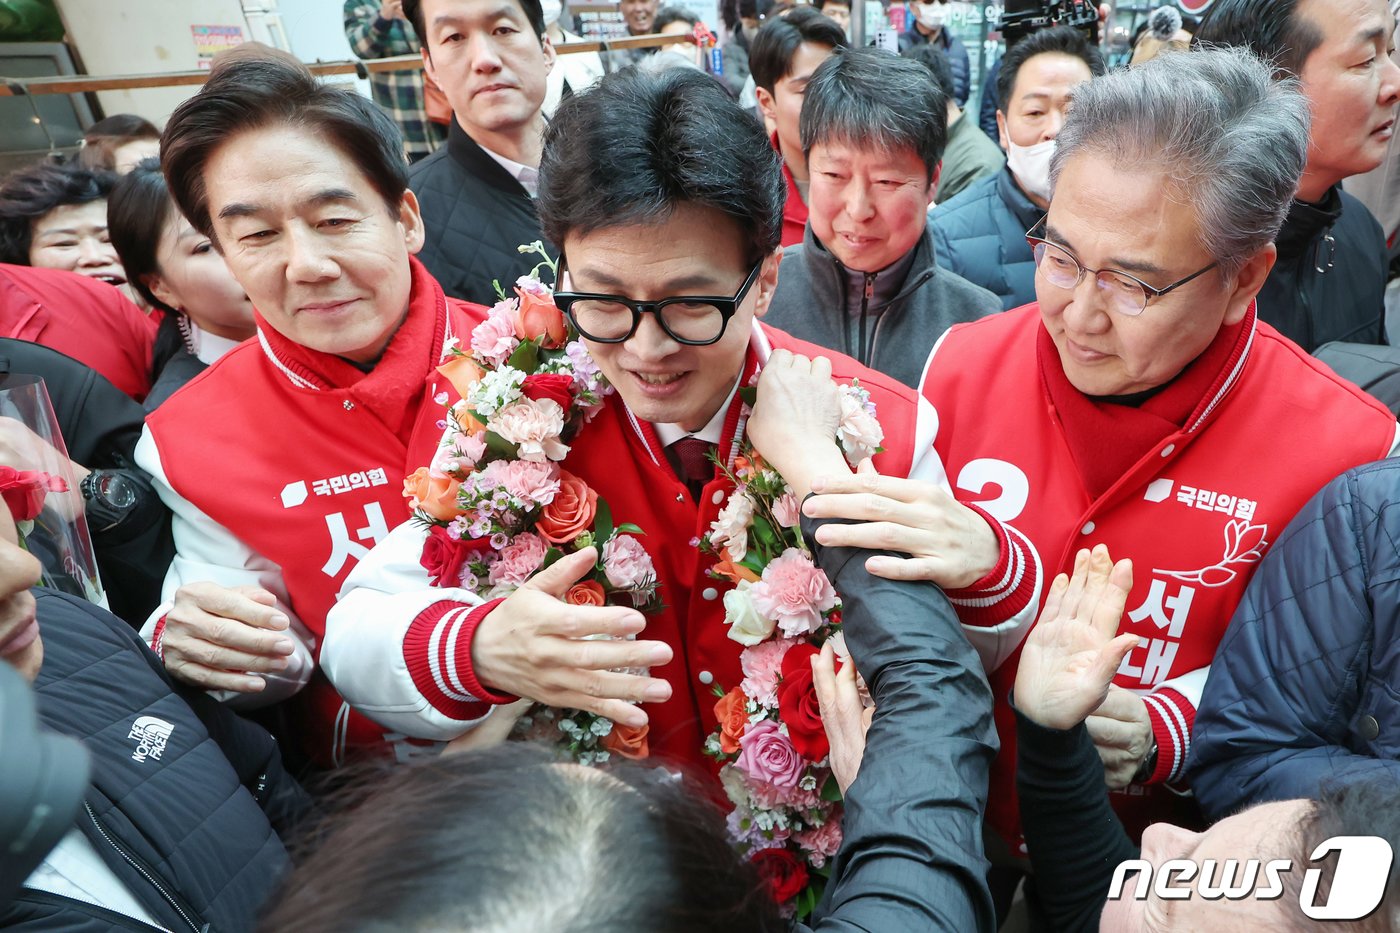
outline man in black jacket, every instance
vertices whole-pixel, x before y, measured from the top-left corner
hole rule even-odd
[[[1278,241],[1278,259],[1257,300],[1259,316],[1310,352],[1328,341],[1385,344],[1384,299],[1387,260],[1385,238],[1377,221],[1360,202],[1340,189],[1341,180],[1374,169],[1385,157],[1400,100],[1400,69],[1388,54],[1396,22],[1383,0],[1219,0],[1208,11],[1196,36],[1197,42],[1246,46],[1275,65],[1277,78],[1298,78],[1311,106],[1312,123],[1307,165]]]
[[[498,301],[496,282],[508,292],[517,278],[528,273],[536,264],[516,248],[542,238],[534,204],[545,122],[542,110],[555,53],[546,31],[540,0],[506,0],[504,4],[480,0],[405,0],[403,7],[423,45],[424,70],[443,90],[454,112],[446,146],[413,166],[409,186],[420,202],[427,240],[418,256],[449,296],[488,305]]]
[[[75,823],[8,905],[0,905],[0,927],[28,930],[98,931],[157,927],[172,931],[251,930],[260,908],[288,865],[277,829],[292,823],[304,809],[305,794],[283,770],[275,740],[199,691],[182,691],[131,629],[109,613],[79,599],[49,590],[28,588],[38,576],[38,562],[18,545],[9,510],[0,509],[0,659],[34,682],[42,726],[81,740],[91,759],[91,782]],[[0,799],[0,810],[17,804]],[[14,840],[0,840],[1,851]]]

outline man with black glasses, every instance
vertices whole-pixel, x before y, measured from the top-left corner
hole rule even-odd
[[[592,359],[616,391],[573,441],[562,466],[608,501],[615,521],[637,523],[646,533],[639,540],[656,567],[664,610],[644,617],[630,608],[568,606],[556,600],[591,566],[590,552],[565,557],[507,599],[485,603],[465,589],[432,587],[419,561],[427,530],[411,521],[398,528],[361,563],[332,615],[322,656],[326,671],[351,703],[406,734],[446,740],[466,732],[483,706],[525,696],[552,706],[586,708],[630,726],[649,724],[651,757],[702,767],[704,738],[715,726],[713,686],[734,687],[746,676],[725,622],[725,597],[736,586],[714,573],[719,561],[696,547],[735,490],[710,457],[732,464],[750,414],[741,393],[773,353],[775,366],[793,363],[787,352],[830,357],[828,373],[869,390],[884,431],[884,449],[873,461],[882,473],[942,484],[943,470],[931,452],[933,411],[894,380],[760,324],[777,283],[783,187],[778,158],[758,125],[713,82],[701,74],[673,71],[657,75],[629,72],[608,76],[597,87],[565,102],[550,124],[542,167],[540,206],[546,237],[562,246],[562,290],[554,296],[579,332]],[[1014,532],[944,495],[925,509],[942,520],[921,556],[896,564],[933,566],[933,579],[966,604],[990,658],[1010,650],[1036,590],[1035,564]],[[770,436],[750,439],[802,496],[821,473],[851,473],[836,448],[832,424],[821,448],[836,458],[792,457],[792,447]],[[768,424],[800,421],[808,401],[793,401],[788,416],[764,417]],[[642,635],[646,641],[583,642],[581,635]],[[456,698],[439,687],[431,671],[443,672]],[[650,677],[615,672],[649,666]],[[862,473],[875,490],[887,477]]]

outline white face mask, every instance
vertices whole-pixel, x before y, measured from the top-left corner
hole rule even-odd
[[[942,3],[926,3],[912,2],[911,8],[918,23],[926,29],[933,30],[940,29],[945,26],[948,20],[949,9],[947,5]]]
[[[541,4],[543,15],[543,20],[546,27],[557,22],[562,12],[563,7],[562,0],[541,0]]]
[[[1008,167],[1020,186],[1028,195],[1048,201],[1050,197],[1050,165],[1056,146],[1056,140],[1052,139],[1029,147],[1022,147],[1013,142],[1010,143],[1007,161]]]

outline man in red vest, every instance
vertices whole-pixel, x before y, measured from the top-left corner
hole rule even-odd
[[[523,696],[554,706],[585,708],[633,727],[648,723],[651,755],[700,767],[704,738],[716,725],[712,687],[734,687],[742,678],[738,644],[728,637],[723,596],[732,586],[708,575],[717,558],[701,554],[694,544],[716,518],[734,487],[704,456],[707,449],[732,462],[744,428],[739,392],[775,349],[830,358],[833,377],[869,389],[885,434],[885,450],[873,459],[884,472],[939,483],[945,480],[932,444],[933,412],[913,391],[882,375],[760,324],[778,276],[783,184],[777,156],[758,127],[708,77],[680,69],[658,74],[619,73],[562,105],[551,123],[543,163],[540,204],[546,235],[561,246],[570,291],[608,295],[615,316],[572,315],[590,354],[616,391],[573,442],[563,465],[606,499],[616,520],[641,525],[666,608],[652,616],[621,608],[561,607],[557,598],[594,560],[591,549],[564,558],[508,598],[485,603],[467,589],[430,587],[420,560],[426,531],[407,521],[360,563],[328,622],[322,660],[327,674],[351,704],[392,730],[441,741],[463,734],[493,705]],[[1010,651],[1037,588],[1036,560],[1017,533],[944,495],[935,508],[943,522],[936,580],[947,588],[992,659]],[[724,296],[720,304],[696,298],[684,306],[711,305],[713,315],[675,319],[654,302],[688,296]],[[581,641],[584,635],[640,635],[645,641]],[[614,672],[649,666],[650,677]]]
[[[255,306],[258,335],[187,385],[149,417],[136,456],[173,512],[176,556],[165,584],[168,613],[159,609],[146,633],[175,678],[226,693],[243,705],[264,705],[297,695],[298,710],[288,718],[305,755],[325,766],[340,761],[348,745],[382,747],[385,731],[353,715],[315,669],[325,616],[350,569],[403,516],[402,479],[437,443],[441,410],[434,397],[449,386],[435,371],[447,342],[473,328],[485,309],[444,298],[436,282],[412,256],[424,242],[417,201],[409,190],[398,130],[382,110],[355,93],[322,86],[299,62],[265,51],[232,54],[218,65],[201,91],[175,111],[163,135],[164,171],[183,214],[218,247]]]
[[[1037,303],[949,331],[929,359],[921,388],[940,416],[937,446],[956,491],[1027,534],[1052,572],[1069,572],[1077,550],[1102,542],[1114,557],[1133,560],[1133,586],[1119,632],[1139,636],[1088,726],[1103,759],[1115,809],[1134,836],[1150,821],[1199,822],[1193,800],[1176,789],[1187,765],[1194,714],[1217,644],[1258,563],[1292,517],[1319,488],[1348,467],[1387,456],[1396,441],[1396,419],[1375,401],[1313,360],[1256,316],[1255,297],[1275,263],[1274,237],[1284,219],[1308,152],[1308,104],[1247,51],[1229,50],[1167,56],[1078,86],[1056,147],[1049,213],[1027,233],[1035,258]],[[993,771],[988,820],[1006,839],[1009,857],[1025,856],[1015,793],[1015,713],[1008,700],[1018,656],[991,673],[1003,752]],[[810,516],[885,520],[878,498],[858,505],[823,495],[806,504]],[[836,528],[841,545],[864,546],[874,538],[901,551],[925,532],[907,520],[905,547],[882,526]],[[903,498],[906,484],[890,479],[885,492]]]

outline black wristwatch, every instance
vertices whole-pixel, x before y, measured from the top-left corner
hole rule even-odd
[[[1135,784],[1145,784],[1156,770],[1158,764],[1159,750],[1154,733],[1147,754],[1140,764],[1131,782]]]
[[[122,470],[98,469],[91,472],[81,481],[80,488],[85,501],[85,510],[89,523],[90,531],[95,534],[105,532],[121,524],[132,512],[141,500],[141,488]]]

